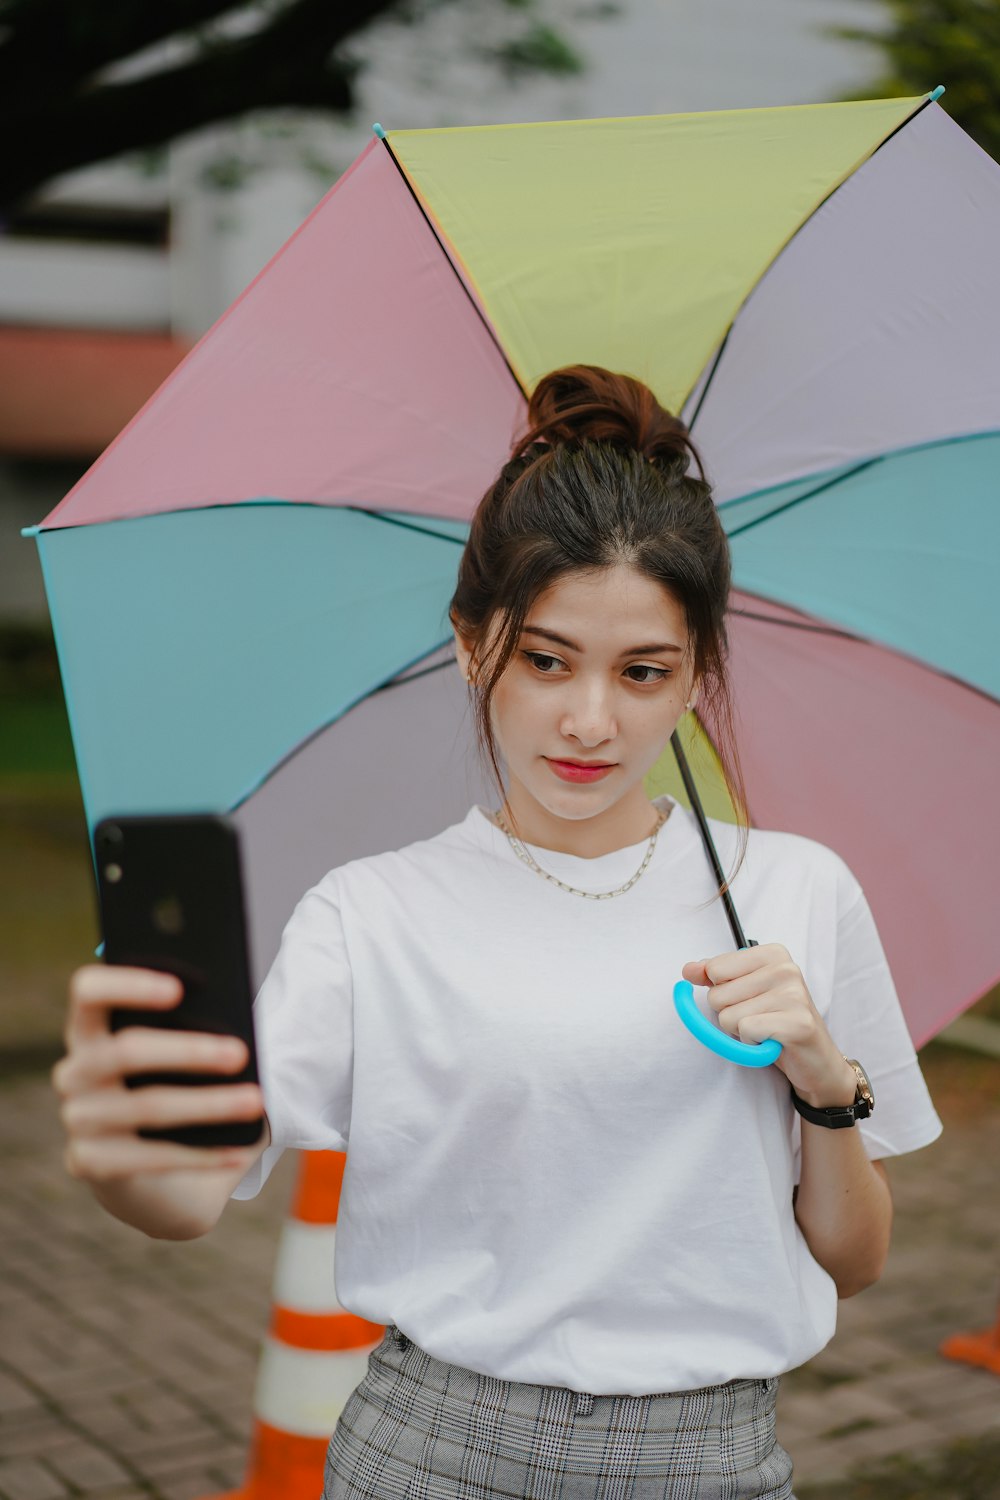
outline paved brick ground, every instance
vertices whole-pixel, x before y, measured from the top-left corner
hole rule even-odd
[[[149,1241],[101,1213],[85,1188],[64,1176],[60,1161],[60,1130],[46,1077],[10,1079],[0,1089],[0,1107],[6,1160],[0,1222],[0,1492],[1,1500],[59,1500],[80,1494],[111,1500],[196,1500],[238,1485],[243,1474],[259,1339],[268,1315],[272,1263],[295,1172],[295,1157],[286,1156],[261,1199],[232,1207],[211,1237],[182,1245]],[[964,1090],[962,1066],[947,1061],[945,1091],[932,1087],[948,1128],[938,1144],[892,1165],[897,1217],[893,1257],[880,1285],[844,1305],[836,1340],[813,1363],[785,1378],[779,1409],[779,1436],[795,1458],[797,1487],[841,1478],[898,1453],[930,1454],[958,1436],[1000,1432],[1000,1378],[941,1360],[936,1345],[949,1332],[991,1321],[1000,1271],[1000,1096],[1000,1064],[975,1065],[975,1089]],[[1000,1496],[998,1487],[976,1500]]]

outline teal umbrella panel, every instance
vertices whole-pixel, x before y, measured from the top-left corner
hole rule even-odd
[[[897,650],[993,696],[1000,697],[1000,663],[996,651],[995,606],[1000,529],[1000,434],[991,433],[883,456],[832,476],[818,476],[722,507],[732,546],[735,579],[744,591],[776,600]]]
[[[89,826],[110,813],[234,808],[304,740],[448,638],[447,612],[461,552],[452,539],[348,509],[281,503],[231,505],[44,532],[38,539],[57,640]]]

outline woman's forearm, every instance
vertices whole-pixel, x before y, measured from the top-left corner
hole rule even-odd
[[[251,1163],[233,1169],[193,1170],[159,1175],[152,1173],[89,1185],[96,1199],[108,1213],[152,1238],[174,1240],[192,1239],[208,1233],[220,1216],[232,1192]]]
[[[853,1104],[858,1082],[854,1069],[838,1047],[817,1010],[801,972],[783,945],[768,943],[685,963],[681,975],[693,985],[707,985],[709,1005],[718,1012],[720,1029],[743,1042],[779,1041],[782,1051],[774,1066],[783,1072],[800,1099],[817,1109]],[[879,1279],[888,1251],[892,1217],[891,1195],[883,1167],[868,1160],[857,1128],[831,1129],[802,1120],[801,1180],[794,1199],[796,1219],[814,1257],[834,1279],[841,1297],[850,1296]]]
[[[803,1120],[801,1178],[795,1197],[795,1216],[813,1256],[835,1281],[840,1298],[850,1297],[879,1279],[888,1253],[893,1212],[891,1194],[884,1167],[867,1157],[857,1127],[833,1130]]]

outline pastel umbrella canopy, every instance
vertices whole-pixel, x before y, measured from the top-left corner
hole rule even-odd
[[[258,277],[35,532],[41,555],[89,825],[110,813],[230,810],[243,833],[257,977],[262,977],[296,897],[334,864],[430,835],[492,794],[476,756],[466,694],[450,653],[447,609],[470,516],[525,421],[525,394],[548,369],[579,361],[629,371],[687,417],[704,456],[733,546],[732,661],[753,822],[832,844],[862,879],[880,926],[915,1041],[921,1043],[994,983],[999,967],[990,890],[1000,818],[993,782],[1000,751],[994,567],[1000,535],[1000,308],[993,277],[1000,232],[1000,169],[929,98],[689,115],[380,133]],[[711,813],[733,816],[714,769],[710,722],[687,735]],[[649,789],[681,791],[666,760],[651,775]]]

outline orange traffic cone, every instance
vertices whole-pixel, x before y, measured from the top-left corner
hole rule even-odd
[[[945,1338],[938,1351],[945,1357],[986,1369],[1000,1376],[1000,1306],[998,1306],[997,1320],[993,1326],[982,1330],[958,1333]]]
[[[386,1330],[342,1309],[336,1301],[332,1274],[337,1213],[345,1161],[343,1153],[301,1152],[301,1171],[292,1216],[284,1226],[275,1269],[272,1320],[262,1348],[254,1401],[255,1425],[245,1485],[216,1500],[314,1500],[322,1493],[326,1451],[329,1440],[346,1400],[367,1372],[368,1353],[380,1342]]]

